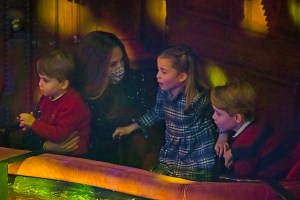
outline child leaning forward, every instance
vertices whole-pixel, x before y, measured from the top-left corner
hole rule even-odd
[[[117,128],[113,134],[113,138],[127,135],[140,128],[144,130],[154,125],[159,121],[164,120],[166,125],[165,134],[165,142],[160,151],[157,165],[154,166],[151,171],[166,175],[199,181],[210,181],[214,180],[215,176],[214,170],[215,166],[215,157],[214,148],[216,128],[211,117],[213,112],[208,93],[199,87],[197,80],[198,80],[197,68],[199,64],[198,58],[189,46],[182,45],[178,45],[165,50],[158,57],[157,62],[158,72],[156,76],[160,88],[157,94],[155,106],[133,124],[123,127]]]

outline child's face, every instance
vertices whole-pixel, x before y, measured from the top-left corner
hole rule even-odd
[[[186,78],[186,76],[183,77],[183,73],[178,73],[178,71],[172,67],[172,62],[168,59],[159,57],[157,60],[157,62],[158,72],[156,76],[159,85],[162,90],[171,90],[173,95],[175,95],[179,93],[184,85],[184,82]]]
[[[232,131],[237,131],[238,127],[239,129],[239,124],[236,118],[236,115],[230,116],[226,111],[219,109],[214,106],[213,105],[214,113],[212,117],[213,118],[215,123],[218,127],[220,130],[225,131],[234,130]]]
[[[60,82],[57,79],[48,77],[49,76],[39,74],[40,79],[39,83],[39,87],[43,95],[53,97],[51,98],[55,98],[62,94],[65,90],[65,85],[64,81]]]

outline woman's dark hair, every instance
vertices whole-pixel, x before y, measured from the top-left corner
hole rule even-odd
[[[113,47],[114,48],[119,46],[123,54],[123,60],[126,71],[130,64],[127,53],[124,45],[120,39],[115,35],[111,33],[107,32],[99,31],[94,31],[89,33],[83,38],[79,44],[78,48],[76,62],[77,60],[77,88],[85,97],[89,98],[93,98],[101,96],[108,84],[108,71],[109,63],[111,59]]]

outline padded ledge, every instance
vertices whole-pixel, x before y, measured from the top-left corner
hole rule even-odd
[[[46,153],[28,158],[23,161],[9,164],[8,169],[9,174],[35,177],[59,180],[90,185],[125,193],[152,199],[181,199],[183,188],[185,184],[193,183],[190,181],[152,173],[145,170],[96,161]],[[1,160],[24,153],[27,152],[13,149],[0,148],[0,158]]]
[[[47,153],[27,158],[23,161],[9,164],[8,169],[9,174],[35,177],[59,180],[90,185],[138,196],[153,199],[195,199],[199,200],[222,199],[230,200],[241,199],[245,200],[249,199],[273,199],[271,200],[281,199],[279,195],[266,184],[261,182],[257,183],[233,182],[198,182],[156,174],[140,169],[96,161]],[[0,160],[1,160],[29,152],[21,150],[5,148],[0,147]],[[300,190],[300,181],[293,182],[293,190]],[[285,187],[289,187],[289,182],[285,182]]]

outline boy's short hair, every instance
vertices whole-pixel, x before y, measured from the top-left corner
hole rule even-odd
[[[213,105],[218,109],[222,110],[226,112],[231,116],[235,114],[243,114],[247,121],[255,116],[256,102],[257,95],[255,90],[253,86],[249,82],[240,80],[231,80],[226,85],[222,86],[218,86],[212,89],[211,94],[211,101]]]
[[[37,70],[39,74],[45,75],[51,78],[55,78],[56,79],[60,82],[65,80],[69,80],[69,82],[72,82],[74,74],[75,68],[75,61],[72,55],[66,51],[62,50],[57,50],[45,56],[40,58],[37,63]]]

